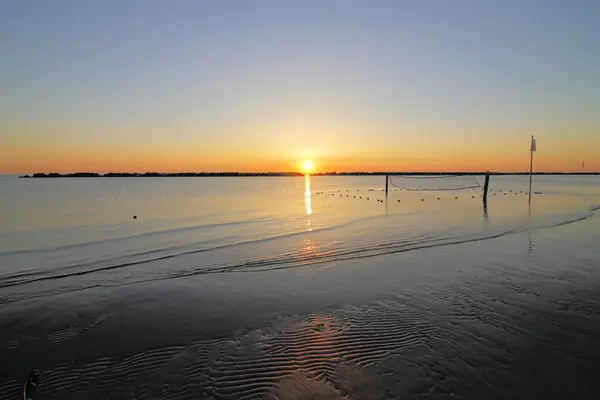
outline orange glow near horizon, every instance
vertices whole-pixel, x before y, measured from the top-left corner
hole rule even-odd
[[[201,172],[298,172],[307,173],[311,172],[349,172],[420,171],[425,172],[482,171],[489,170],[499,172],[528,172],[529,161],[527,153],[518,154],[521,157],[493,157],[485,158],[479,157],[469,160],[451,157],[423,157],[388,159],[379,160],[375,157],[353,158],[340,157],[322,161],[317,171],[314,166],[308,170],[305,166],[299,171],[296,163],[283,160],[263,160],[253,159],[249,160],[228,158],[202,158],[198,160],[192,158],[172,156],[153,157],[112,157],[93,154],[54,156],[38,153],[28,157],[17,157],[13,154],[3,154],[0,150],[0,174],[29,174],[39,172],[56,172],[61,173],[84,172]],[[534,158],[535,171],[581,172],[581,161],[585,160],[585,172],[600,171],[600,163],[593,158],[583,159],[548,155],[538,152]]]
[[[304,173],[410,171],[435,172],[470,171],[527,172],[529,167],[528,136],[523,135],[522,140],[506,139],[497,139],[497,143],[473,142],[439,140],[436,146],[426,140],[399,141],[391,144],[375,141],[364,141],[363,137],[350,140],[330,138],[318,147],[306,149],[292,140],[272,144],[279,150],[274,154],[266,141],[257,140],[255,144],[246,142],[225,146],[220,143],[179,142],[175,143],[132,142],[102,141],[98,139],[80,140],[58,140],[58,136],[35,136],[35,140],[22,140],[33,133],[18,129],[14,132],[23,134],[12,137],[0,147],[0,174],[29,174],[37,172],[49,173],[96,172],[100,173],[115,172],[300,172]],[[585,172],[600,171],[600,157],[596,157],[600,142],[600,136],[576,142],[559,136],[547,137],[537,134],[538,148],[534,160],[535,171],[581,172],[581,162],[585,161]]]

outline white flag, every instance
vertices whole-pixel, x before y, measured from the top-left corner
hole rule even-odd
[[[530,150],[531,152],[535,152],[536,150],[536,141],[534,137],[532,135]]]

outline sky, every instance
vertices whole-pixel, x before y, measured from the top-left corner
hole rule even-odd
[[[0,173],[146,171],[297,171],[306,158],[314,161],[315,171],[524,171],[529,169],[529,140],[536,135],[535,169],[539,171],[579,171],[583,160],[587,171],[600,170],[600,1],[458,0],[289,1],[281,0],[215,1],[93,0],[5,0],[0,3]]]

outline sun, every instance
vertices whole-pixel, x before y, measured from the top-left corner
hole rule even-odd
[[[302,164],[303,168],[306,173],[308,173],[312,170],[313,166],[313,164],[312,160],[304,160]]]

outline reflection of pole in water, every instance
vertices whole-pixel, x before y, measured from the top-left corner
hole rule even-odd
[[[385,192],[386,200],[387,200],[389,189],[389,176],[387,175],[384,177],[386,178],[385,183]]]
[[[528,249],[528,253],[532,253],[534,248],[531,238],[531,233],[532,225],[531,227],[532,222],[531,205],[529,205],[528,210],[527,218],[528,222],[528,226],[529,225],[527,229],[529,230],[528,235],[528,240],[529,244]]]
[[[529,244],[528,249],[528,253],[532,253],[534,249],[534,247],[533,243],[531,239],[531,232],[529,232],[528,239]]]
[[[305,210],[307,215],[311,215],[312,213],[311,189],[310,184],[310,175],[306,173],[305,178],[305,192],[304,196],[305,204]]]
[[[484,202],[483,205],[483,216],[485,220],[488,220],[488,207],[487,202]]]

